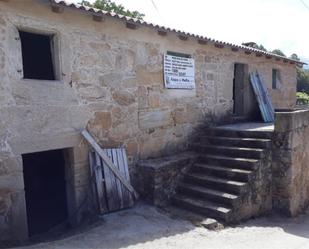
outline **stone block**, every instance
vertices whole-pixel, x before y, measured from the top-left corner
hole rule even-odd
[[[171,111],[169,110],[158,110],[156,111],[150,111],[148,112],[144,111],[140,111],[138,115],[138,119],[139,127],[142,129],[147,129],[163,127],[168,126],[173,124],[173,120],[171,115]]]
[[[148,107],[148,101],[147,92],[148,94],[146,87],[142,86],[139,86],[138,89],[138,107],[139,109],[143,109]]]
[[[157,95],[150,95],[148,98],[149,107],[152,108],[156,108],[160,107],[160,95],[156,94]]]
[[[89,169],[88,171],[89,165],[85,165],[84,163],[82,167],[79,167],[83,170],[80,170],[74,174],[74,186],[77,187],[84,186],[88,186],[90,184]]]
[[[11,191],[7,189],[0,189],[0,216],[6,216],[9,212],[11,208],[12,203],[11,200]]]
[[[138,144],[137,142],[133,140],[134,141],[131,141],[127,142],[126,147],[126,151],[129,157],[130,156],[136,156],[138,153]]]
[[[97,101],[108,98],[107,97],[107,93],[105,89],[97,86],[90,86],[86,87],[79,87],[78,90],[80,97],[88,101]]]
[[[21,173],[23,172],[22,161],[21,157],[17,156],[16,157],[8,156],[0,156],[0,176],[4,175],[8,175],[14,173]]]
[[[114,72],[106,74],[100,76],[99,79],[103,87],[113,88],[117,88],[121,86],[122,78],[123,78],[123,74],[117,72]]]
[[[0,176],[0,189],[9,189],[13,191],[24,190],[24,181],[23,174],[21,173],[12,173],[12,174]]]
[[[127,106],[134,103],[135,101],[135,96],[131,93],[127,91],[123,90],[118,90],[120,91],[115,91],[112,95],[115,102],[122,106]]]
[[[202,119],[203,115],[202,114],[202,108],[199,103],[189,103],[186,105],[187,113],[187,122],[194,123]]]
[[[93,49],[96,54],[97,51],[110,50],[111,48],[111,46],[110,45],[106,43],[91,42],[87,45],[89,45],[89,47]]]
[[[112,116],[110,112],[97,112],[94,114],[94,118],[89,122],[88,126],[90,130],[93,129],[110,129],[112,124]]]
[[[12,206],[11,211],[11,218],[10,216],[11,224],[11,233],[15,239],[16,243],[25,242],[28,238],[28,233],[27,220],[26,207],[25,194],[24,190],[19,190],[21,191],[15,191],[11,193]]]
[[[77,164],[82,163],[88,163],[89,159],[89,147],[87,146],[75,146],[77,147],[73,147],[72,152],[72,159],[73,161],[69,163]]]
[[[163,206],[168,204],[170,200],[171,196],[173,196],[175,192],[176,187],[183,173],[189,169],[195,160],[196,158],[194,154],[187,153],[183,153],[173,156],[165,157],[157,159],[153,159],[141,161],[138,163],[139,183],[139,191],[145,199],[157,206]]]
[[[177,124],[182,124],[188,122],[187,117],[187,113],[185,108],[183,107],[179,107],[174,110],[174,116],[176,125]]]
[[[72,133],[68,132],[66,133],[61,133],[53,135],[38,135],[31,137],[27,137],[22,139],[20,138],[12,139],[10,144],[12,148],[12,151],[16,154],[23,154],[43,151],[57,149],[69,148],[79,146],[82,141],[83,141],[80,132],[76,132]]]
[[[65,105],[78,105],[78,98],[74,92],[71,87],[61,82],[55,82],[51,85],[50,82],[38,82],[35,80],[28,80],[22,84],[12,84],[12,95],[17,105],[60,105],[58,106]],[[88,88],[84,91],[87,95]]]

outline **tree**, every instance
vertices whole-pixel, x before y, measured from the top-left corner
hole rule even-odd
[[[289,58],[297,61],[300,61],[300,59],[297,54],[293,53]]]
[[[261,44],[257,46],[257,48],[263,51],[267,52],[267,49]]]
[[[296,68],[297,72],[297,91],[301,92],[305,92],[309,94],[309,70],[303,69],[299,67]]]
[[[110,0],[96,0],[92,5],[89,1],[83,0],[78,4],[80,4],[86,6],[95,8],[110,12],[114,12],[114,13],[142,20],[145,15],[137,11],[131,11],[127,9],[122,5],[121,4],[117,4],[114,2]]]
[[[286,57],[286,55],[279,49],[273,49],[275,50],[271,51],[271,53],[281,56]]]
[[[267,50],[262,44],[258,45],[257,43],[253,42],[248,42],[246,43],[242,43],[242,45],[250,47],[261,50],[267,52]]]

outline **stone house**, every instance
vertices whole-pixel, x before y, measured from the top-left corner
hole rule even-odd
[[[40,193],[40,183],[32,184],[32,176],[38,175],[45,179],[59,178],[56,188],[58,195],[49,201],[52,208],[57,208],[51,203],[58,202],[61,215],[52,219],[70,218],[72,224],[79,224],[87,214],[89,207],[76,211],[84,200],[89,188],[88,146],[79,133],[87,127],[103,147],[125,146],[128,156],[132,181],[136,181],[138,173],[136,165],[139,160],[173,154],[186,149],[192,135],[200,126],[211,126],[218,122],[231,120],[233,116],[244,118],[256,118],[257,106],[248,79],[248,73],[258,71],[267,85],[275,108],[293,108],[296,101],[296,61],[251,48],[218,41],[124,17],[87,8],[57,0],[0,0],[0,187],[0,240],[26,240],[29,235],[29,219],[41,219],[45,215],[29,218],[29,212],[40,213],[40,201],[46,193]],[[163,56],[167,53],[175,53],[188,56],[194,60],[195,87],[191,89],[165,89],[163,78]],[[27,187],[38,190],[36,196],[26,197]],[[43,171],[37,160],[45,161],[49,166]],[[34,235],[41,227],[31,227]],[[38,210],[31,206],[31,201],[36,202]],[[280,81],[274,84],[274,73]]]

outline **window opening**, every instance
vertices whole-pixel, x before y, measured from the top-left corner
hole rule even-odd
[[[24,78],[27,79],[50,80],[55,80],[55,72],[53,58],[54,49],[53,48],[53,35],[45,35],[27,32],[23,31],[19,31],[20,38],[21,42],[22,52],[23,68]]]

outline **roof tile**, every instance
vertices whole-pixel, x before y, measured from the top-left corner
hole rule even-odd
[[[298,64],[306,64],[306,63],[268,52],[250,47],[247,46],[234,44],[227,42],[217,40],[207,37],[174,29],[168,27],[162,26],[134,18],[129,17],[111,12],[106,11],[98,9],[77,4],[68,2],[64,0],[49,0],[51,4],[55,5],[59,5],[76,9],[84,11],[91,12],[105,16],[108,16],[126,21],[132,23],[145,26],[156,29],[158,31],[159,29],[161,33],[163,31],[176,33],[179,35],[192,37],[205,42],[209,42],[223,46],[231,47],[235,52],[237,48],[244,50],[247,54],[256,53],[260,55],[264,55],[268,57],[275,57],[277,61],[281,59],[285,62],[289,61]]]

